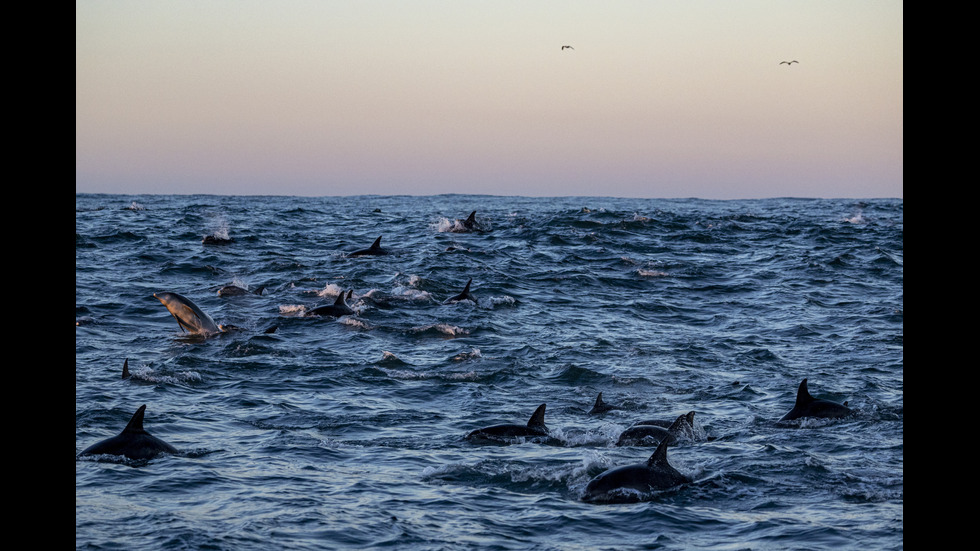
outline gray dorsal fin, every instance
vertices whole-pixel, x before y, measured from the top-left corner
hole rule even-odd
[[[353,291],[352,289],[348,291],[346,299],[347,300],[349,301],[350,300],[352,296]]]
[[[695,413],[694,411],[690,411],[685,415],[687,422],[693,426]]]
[[[371,250],[375,250],[380,249],[380,244],[382,237],[383,236],[379,236],[376,240],[371,246],[370,248]]]
[[[683,414],[677,417],[668,429],[668,432],[675,435],[681,432],[682,427],[685,423],[689,423],[688,419],[688,415],[691,415],[691,419],[693,419],[693,411],[688,414]]]
[[[798,390],[798,394],[796,400],[796,405],[799,406],[807,404],[813,401],[815,399],[809,394],[808,389],[807,380],[808,379],[804,378],[801,383]]]
[[[545,426],[544,417],[546,408],[546,404],[541,404],[535,411],[532,415],[530,419],[527,424],[528,427],[535,427],[546,428]]]
[[[599,393],[594,404],[593,409],[597,409],[603,407],[604,405],[602,398],[602,392],[599,392]]]
[[[666,452],[668,445],[666,437],[660,443],[655,451],[647,461],[647,466],[652,468],[658,465],[668,465]]]
[[[345,295],[343,291],[341,291],[335,301],[334,305],[336,306],[345,305]]]
[[[143,428],[143,422],[146,405],[144,404],[136,411],[124,430],[123,432],[145,432]]]
[[[124,360],[124,363],[122,371],[122,378],[124,379],[129,377],[130,375],[128,368],[128,358]]]

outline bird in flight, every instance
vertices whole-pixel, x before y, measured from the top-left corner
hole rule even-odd
[[[790,65],[794,63],[800,63],[796,60],[791,60],[793,61],[782,61],[778,64],[785,64]]]
[[[562,47],[561,45],[561,50],[567,49],[571,49],[574,50],[574,48],[572,46],[568,45],[563,45]]]

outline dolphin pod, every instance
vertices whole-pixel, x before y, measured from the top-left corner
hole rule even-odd
[[[654,420],[641,421],[623,432],[615,445],[657,445],[656,451],[644,462],[609,469],[590,480],[581,498],[585,502],[636,501],[652,491],[671,488],[690,482],[691,478],[677,471],[667,460],[667,448],[677,443],[678,437],[693,435],[695,411],[678,416],[674,421]],[[122,432],[88,447],[78,455],[120,455],[132,459],[149,459],[161,453],[180,453],[173,446],[149,434],[143,427],[146,404],[138,409]],[[183,331],[204,335],[223,332],[229,327],[216,324],[212,318],[186,297],[172,292],[160,292],[153,295],[169,310]],[[508,443],[521,438],[549,437],[549,432],[544,420],[546,404],[540,404],[526,424],[504,424],[485,427],[470,431],[464,438],[470,441],[488,441]],[[854,412],[846,405],[810,396],[805,378],[800,383],[794,407],[781,418],[780,422],[809,417],[818,418],[842,418]],[[308,311],[307,316],[340,316],[354,313],[348,304],[353,290],[338,295],[334,303],[320,306]],[[350,252],[348,256],[373,256],[390,254],[379,245],[383,237],[379,236],[369,248]],[[444,304],[467,300],[476,300],[470,292],[472,281],[471,277],[460,293],[446,300]],[[604,403],[600,391],[589,414],[595,414],[623,408]],[[219,297],[251,293],[240,287],[229,285],[218,290]],[[476,210],[466,220],[460,221],[465,228],[474,230]],[[122,379],[130,376],[127,358],[123,364]],[[205,239],[204,243],[219,243],[223,242]],[[264,286],[253,292],[261,295]],[[275,331],[274,326],[265,332]]]
[[[823,399],[814,398],[808,391],[807,379],[805,377],[799,385],[795,406],[778,421],[781,422],[809,417],[812,418],[822,418],[833,419],[846,417],[852,413],[851,409],[845,405]]]
[[[525,437],[548,437],[548,430],[544,422],[546,404],[541,404],[535,411],[526,425],[510,424],[495,425],[474,430],[467,434],[464,438],[471,441],[490,441],[502,443],[507,443],[513,439]]]
[[[633,464],[610,469],[598,475],[589,482],[581,499],[587,502],[630,502],[639,501],[652,491],[669,489],[691,481],[691,478],[681,473],[668,463],[666,452],[669,443],[665,440],[660,442],[656,450],[645,463]]]
[[[133,460],[150,459],[162,453],[179,454],[177,449],[160,439],[149,434],[143,427],[143,423],[146,405],[140,406],[122,432],[115,436],[101,441],[80,452],[79,456],[94,455],[121,455]]]

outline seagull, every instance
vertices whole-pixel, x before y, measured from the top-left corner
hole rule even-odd
[[[562,47],[561,45],[561,50],[568,49],[575,49],[572,46],[568,45],[563,45]]]
[[[800,63],[796,60],[791,60],[793,61],[782,61],[778,64],[785,64],[790,65],[794,63]]]

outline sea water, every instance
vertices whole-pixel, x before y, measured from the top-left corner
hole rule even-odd
[[[897,199],[656,200],[591,197],[536,198],[464,195],[320,197],[76,194],[76,452],[120,432],[140,405],[147,404],[144,428],[182,452],[139,462],[105,456],[76,458],[76,549],[556,549],[903,549],[903,200]],[[653,448],[615,446],[619,433],[641,418],[670,418],[693,410],[706,438],[670,447],[669,462],[693,481],[628,504],[589,504],[580,500],[587,481],[607,469],[647,460]],[[497,445],[463,440],[472,429],[502,423],[524,424],[543,402],[550,439]],[[186,334],[152,293],[179,292],[232,331],[208,337]],[[806,377],[813,396],[847,403],[856,412],[851,418],[775,424],[793,405],[799,383]],[[353,315],[321,318],[304,314],[350,290]],[[352,257],[380,237],[388,255]],[[474,300],[443,304],[471,279]],[[620,409],[588,415],[598,393]],[[217,290],[230,283],[259,293],[219,297]],[[468,230],[461,221],[476,210],[477,227]],[[221,244],[202,243],[207,235],[224,238]]]

